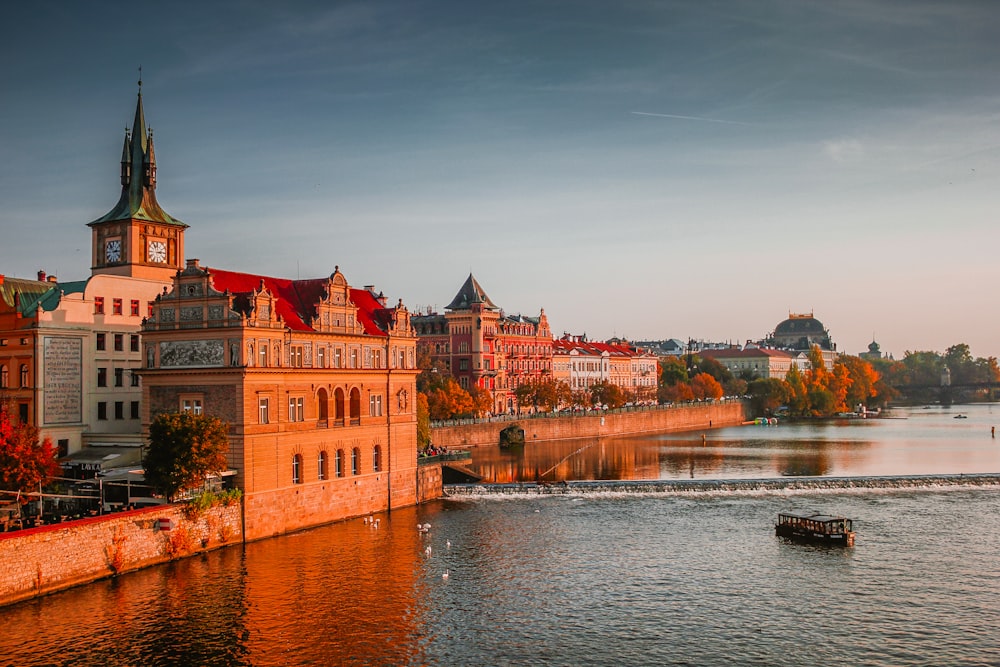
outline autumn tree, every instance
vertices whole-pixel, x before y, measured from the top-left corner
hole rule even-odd
[[[721,398],[724,394],[721,384],[710,373],[702,372],[697,375],[692,379],[690,384],[692,393],[696,399],[716,399]]]
[[[202,485],[207,476],[221,473],[227,469],[226,453],[228,448],[228,425],[219,418],[187,412],[175,413],[163,413],[156,416],[150,425],[149,444],[144,461],[145,479],[155,489],[171,500],[182,491],[194,489]]]
[[[472,416],[475,408],[471,396],[458,383],[453,377],[445,376],[439,384],[438,388],[434,389],[427,394],[430,418],[435,421]]]
[[[427,396],[423,393],[417,392],[417,442],[418,450],[422,450],[431,444],[431,433],[430,416]]]
[[[849,408],[853,410],[859,404],[871,407],[874,399],[879,396],[879,387],[880,375],[868,361],[855,356],[844,355],[838,358],[835,367],[843,367],[852,381],[845,395],[845,402]]]
[[[627,401],[627,397],[622,388],[615,384],[608,382],[599,382],[591,385],[590,389],[591,397],[593,404],[602,404],[612,408],[618,408],[624,405]]]
[[[58,475],[60,468],[56,460],[56,452],[49,438],[39,441],[39,428],[25,423],[15,423],[11,418],[7,406],[0,403],[0,489],[21,492],[37,491],[40,484],[44,485],[50,478]]]

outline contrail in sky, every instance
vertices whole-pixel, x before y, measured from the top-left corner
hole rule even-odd
[[[629,113],[636,115],[659,117],[698,121],[738,125],[749,126],[753,124],[743,122],[701,117],[680,115],[657,113],[634,111]]]

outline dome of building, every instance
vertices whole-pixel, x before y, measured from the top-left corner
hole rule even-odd
[[[830,339],[829,333],[821,322],[811,314],[794,314],[790,313],[789,318],[783,321],[777,325],[772,336],[773,342],[776,346],[796,350],[808,350],[814,345],[818,345],[821,349],[828,350],[834,349]]]

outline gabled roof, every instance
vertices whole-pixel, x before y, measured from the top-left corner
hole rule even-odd
[[[289,329],[300,331],[315,331],[309,324],[316,314],[319,302],[325,297],[329,278],[293,280],[205,267],[210,274],[213,287],[220,292],[228,291],[232,295],[248,296],[262,285],[277,298],[275,306],[276,315],[280,316]],[[350,299],[358,309],[358,319],[367,335],[384,336],[392,314],[392,309],[384,308],[368,290],[350,288]]]
[[[486,309],[493,310],[500,310],[490,299],[471,273],[450,304],[445,307],[446,310],[467,310],[474,304],[483,304]]]

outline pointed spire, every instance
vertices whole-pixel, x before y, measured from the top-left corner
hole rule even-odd
[[[152,131],[147,128],[144,116],[141,70],[140,66],[139,87],[133,123],[131,131],[127,130],[123,147],[121,170],[122,194],[116,206],[105,215],[89,224],[93,225],[104,222],[131,219],[159,222],[187,227],[184,223],[172,217],[163,210],[157,202],[155,194],[156,182],[156,163],[153,145]]]
[[[485,309],[492,310],[498,310],[498,308],[490,299],[471,273],[458,293],[449,305],[445,307],[448,310],[465,310],[475,303],[482,304]]]

